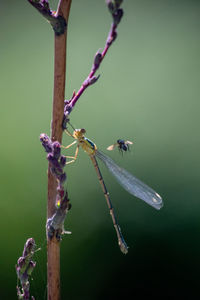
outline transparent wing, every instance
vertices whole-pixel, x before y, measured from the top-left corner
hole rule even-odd
[[[107,147],[107,150],[111,151],[115,149],[114,148],[118,145],[116,144],[112,144],[114,145],[109,145],[111,146]]]
[[[144,201],[148,204],[155,208],[159,210],[163,205],[162,199],[160,195],[157,193],[151,188],[141,181],[124,169],[118,166],[113,160],[103,153],[101,151],[97,150],[96,152],[96,156],[101,160],[102,160],[112,174],[117,180],[125,190],[126,190],[131,194]]]
[[[125,141],[126,144],[128,144],[132,145],[134,143],[130,141]]]

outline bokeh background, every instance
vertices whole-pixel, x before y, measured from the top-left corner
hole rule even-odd
[[[168,296],[168,299],[180,299],[182,295],[189,299],[196,299],[199,294],[200,244],[200,204],[199,193],[200,139],[199,130],[200,58],[200,2],[192,0],[130,0],[123,3],[124,15],[118,29],[118,38],[111,48],[99,71],[101,76],[98,82],[83,94],[71,116],[71,123],[77,128],[86,128],[88,136],[103,150],[119,138],[135,141],[131,151],[122,156],[116,151],[109,153],[112,158],[156,190],[164,198],[164,206],[159,212],[130,195],[119,186],[104,167],[101,168],[115,208],[118,219],[129,248],[129,253],[125,256],[119,251],[115,234],[105,201],[93,167],[87,155],[81,151],[77,162],[67,169],[68,178],[67,185],[72,206],[64,227],[72,231],[72,235],[64,237],[61,246],[61,273],[62,299],[112,299],[116,297],[139,299],[152,296],[159,297]],[[52,108],[53,66],[53,34],[49,25],[37,11],[26,1],[5,1],[1,2],[0,21],[0,89],[1,93],[0,126],[1,143],[0,152],[1,161],[0,176],[1,195],[0,210],[1,245],[0,249],[1,265],[0,272],[1,298],[16,299],[16,282],[15,265],[27,238],[34,237],[40,250],[34,255],[37,263],[31,284],[32,294],[38,299],[46,299],[46,246],[45,235],[47,184],[47,163],[44,151],[39,141],[39,135],[43,132],[49,134]],[[104,46],[112,19],[103,0],[73,0],[68,29],[67,72],[66,98],[70,98],[74,89],[78,90],[90,70],[95,52]],[[72,140],[65,136],[62,143],[67,146]],[[54,9],[57,5],[56,1],[51,1]]]

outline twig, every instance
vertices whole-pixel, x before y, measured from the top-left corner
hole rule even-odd
[[[30,290],[30,285],[29,278],[32,272],[36,265],[36,262],[35,262],[31,260],[36,248],[35,242],[33,238],[29,238],[26,242],[24,246],[24,248],[22,256],[18,259],[16,267],[17,276],[20,283],[21,284],[17,286],[17,293],[18,299],[25,300],[29,300],[30,298],[30,293],[29,288]],[[32,300],[35,298],[32,295]]]
[[[93,65],[90,72],[88,76],[77,93],[73,92],[72,98],[69,100],[65,100],[64,114],[63,123],[63,129],[65,129],[69,120],[69,115],[80,97],[86,89],[88,87],[93,84],[99,79],[100,75],[96,76],[95,75],[96,71],[98,70],[110,47],[117,37],[117,30],[116,32],[117,27],[120,22],[123,15],[123,11],[120,7],[121,4],[123,0],[107,0],[107,5],[110,13],[111,13],[113,21],[111,27],[105,46],[102,52],[98,51],[95,56],[94,59]]]
[[[48,0],[28,0],[30,4],[34,7],[48,20],[52,27],[56,35],[61,35],[65,32],[67,24],[65,18],[60,14],[57,15],[56,12],[52,11],[49,6]]]

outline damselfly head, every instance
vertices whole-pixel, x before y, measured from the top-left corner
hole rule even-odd
[[[84,137],[84,135],[86,132],[86,130],[82,128],[83,129],[75,129],[73,135],[76,139],[80,139],[80,138]]]
[[[87,131],[83,128],[79,130],[82,132],[80,133],[85,134],[86,132]]]

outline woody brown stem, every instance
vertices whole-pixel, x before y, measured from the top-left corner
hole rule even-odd
[[[61,143],[62,139],[62,133],[63,131],[62,126],[64,106],[65,83],[66,65],[66,48],[67,30],[61,35],[55,35],[54,50],[55,51],[54,58],[54,80],[53,103],[53,107],[51,129],[51,141],[57,141]],[[60,244],[54,235],[53,239],[48,239],[47,246],[47,266],[48,288],[48,300],[60,300]],[[47,213],[47,217],[50,218],[55,212],[55,208],[57,189],[57,183],[56,179],[52,174],[49,166],[48,171],[48,196]],[[65,19],[67,24],[71,4],[71,0],[60,0],[59,4],[57,9],[56,16],[61,16]]]

